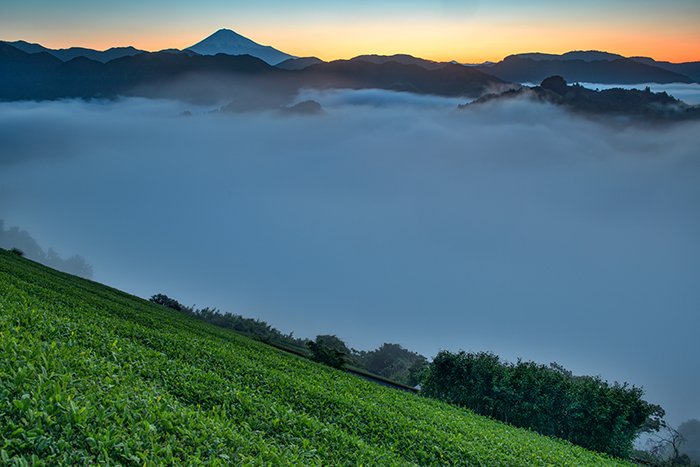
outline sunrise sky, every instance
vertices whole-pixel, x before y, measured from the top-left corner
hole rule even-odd
[[[325,60],[350,57],[365,53],[389,54],[406,53],[431,59],[467,62],[497,61],[510,54],[535,51],[560,53],[571,50],[604,50],[628,56],[642,55],[675,62],[700,60],[700,0],[591,0],[580,2],[502,0],[498,1],[458,0],[297,0],[262,0],[254,2],[230,0],[185,1],[181,0],[61,0],[3,0],[0,4],[0,40],[26,40],[54,48],[81,46],[100,49],[128,45],[147,50],[182,48],[192,45],[220,28],[229,28],[258,42],[298,56],[317,56]]]

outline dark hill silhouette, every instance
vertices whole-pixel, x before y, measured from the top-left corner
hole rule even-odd
[[[291,58],[284,61],[275,65],[277,68],[296,71],[301,70],[310,66],[326,62],[316,57],[302,57],[300,58]]]
[[[647,88],[643,90],[634,89],[628,90],[619,88],[597,91],[589,89],[579,85],[568,85],[565,79],[559,75],[545,78],[539,86],[529,87],[523,87],[498,94],[491,94],[484,96],[469,104],[464,105],[459,108],[474,108],[490,102],[505,101],[515,99],[527,99],[560,106],[572,111],[589,115],[595,115],[624,116],[639,120],[660,121],[673,121],[695,119],[700,119],[700,106],[690,106],[664,92],[660,93],[653,93]]]
[[[47,77],[56,75],[64,62],[45,52],[30,54],[23,52],[8,44],[0,42],[0,99],[41,99],[51,97],[52,93],[48,91],[52,84],[47,81]]]
[[[114,59],[138,54],[145,51],[129,46],[127,47],[116,47],[101,51],[88,48],[78,47],[73,47],[65,49],[50,49],[39,44],[26,42],[27,41],[21,41],[9,42],[6,43],[24,52],[32,54],[34,53],[45,52],[63,61],[68,61],[78,57],[83,57],[100,62],[105,63]]]
[[[648,57],[625,57],[618,54],[601,51],[592,51],[573,51],[562,54],[530,53],[515,54],[510,56],[525,59],[531,59],[537,61],[560,61],[581,60],[585,62],[602,61],[613,61],[627,58],[631,60],[686,76],[696,82],[700,82],[700,62],[696,62],[674,63],[666,61],[658,61]]]
[[[250,100],[257,95],[274,102],[275,107],[286,104],[298,89],[305,87],[362,89],[371,88],[451,96],[477,97],[492,85],[503,84],[502,80],[470,67],[448,64],[432,71],[416,65],[405,65],[394,61],[378,64],[357,60],[315,64],[299,71],[286,70],[271,66],[259,59],[248,55],[194,55],[167,52],[143,53],[119,58],[103,63],[80,57],[64,62],[47,53],[27,54],[6,43],[0,43],[0,100],[111,97],[129,95],[152,97],[176,97],[192,99],[215,100],[239,98],[244,92]]]
[[[302,81],[307,85],[317,88],[342,88],[355,89],[372,88],[388,90],[448,96],[480,96],[491,86],[504,84],[504,81],[474,68],[448,64],[438,69],[430,70],[414,64],[404,64],[393,61],[377,64],[362,60],[340,60],[308,67],[301,71]]]
[[[91,278],[93,274],[93,268],[87,263],[83,257],[79,255],[75,255],[65,258],[61,257],[56,251],[51,248],[45,251],[27,231],[15,226],[6,229],[4,220],[0,218],[0,248],[9,250],[15,248],[22,252],[25,257],[53,268],[72,274],[87,278]]]
[[[247,55],[237,56],[228,55],[204,56],[164,52],[148,53],[122,57],[103,64],[83,57],[63,62],[47,53],[27,54],[7,44],[0,43],[0,99],[6,100],[29,99],[52,99],[68,97],[114,97],[120,95],[167,96],[178,97],[178,92],[183,93],[182,97],[202,97],[215,91],[205,85],[216,84],[221,89],[237,80],[254,78],[263,81],[270,75],[285,73],[270,66],[261,60]],[[179,82],[191,80],[190,87],[174,86]],[[191,91],[198,91],[192,96]]]
[[[657,61],[648,57],[631,57],[632,60],[649,65],[650,65],[687,76],[692,79],[697,83],[700,83],[700,61],[680,63],[673,63],[665,61]]]
[[[563,54],[531,53],[515,54],[510,56],[533,59],[537,61],[560,60],[581,60],[587,62],[604,60],[605,61],[612,61],[626,57],[618,54],[595,50],[589,50],[587,51],[571,51]]]
[[[445,67],[448,63],[441,62],[437,62],[420,58],[405,54],[397,54],[389,56],[383,55],[361,55],[353,58],[351,61],[361,61],[379,64],[394,62],[409,65],[416,65],[429,70],[439,69]]]
[[[569,56],[556,56],[544,54],[534,54],[514,55],[507,57],[502,61],[492,65],[478,66],[479,69],[508,81],[524,83],[537,83],[549,76],[556,75],[563,76],[568,82],[592,82],[597,83],[620,84],[662,83],[690,83],[694,80],[680,73],[649,64],[626,58],[614,58],[613,54],[598,52],[594,55],[599,57],[607,54],[605,59],[599,60],[584,60],[580,58],[572,58],[586,53],[590,56],[591,52],[583,52]]]

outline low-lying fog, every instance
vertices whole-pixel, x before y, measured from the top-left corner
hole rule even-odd
[[[145,297],[163,292],[185,303],[214,307],[265,320],[300,337],[335,333],[357,348],[370,349],[393,341],[432,357],[439,349],[491,350],[511,360],[521,357],[544,363],[556,361],[577,373],[592,374],[645,386],[648,400],[664,405],[673,424],[700,415],[700,123],[656,127],[601,123],[572,116],[556,108],[524,102],[498,103],[472,111],[454,111],[455,100],[373,91],[308,92],[299,98],[315,98],[325,106],[326,115],[285,117],[272,113],[217,114],[179,102],[135,99],[107,102],[0,103],[0,219],[27,230],[45,248],[52,247],[64,255],[81,254],[94,267],[94,279]]]

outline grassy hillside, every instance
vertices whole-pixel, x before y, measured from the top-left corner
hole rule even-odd
[[[380,386],[310,362],[102,285],[63,274],[0,250],[0,464],[38,461],[75,464],[114,463],[133,464],[230,463],[330,465],[347,464],[384,465],[437,464],[508,465],[615,465],[621,463],[568,444],[498,423],[449,405]]]

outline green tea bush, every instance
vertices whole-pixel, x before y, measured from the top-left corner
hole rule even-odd
[[[293,355],[174,310],[132,296],[108,287],[55,271],[0,250],[0,465],[375,465],[379,466],[444,465],[522,466],[529,465],[628,465],[623,462],[567,443],[506,425],[445,403],[390,389]]]

